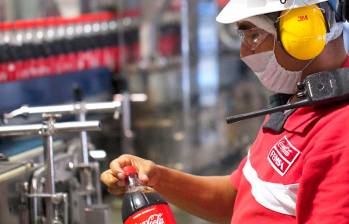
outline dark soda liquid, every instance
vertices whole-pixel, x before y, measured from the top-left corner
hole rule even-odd
[[[167,205],[167,202],[162,199],[159,194],[158,194],[154,192],[150,192],[136,191],[137,192],[126,193],[123,198],[122,211],[122,218],[123,222],[125,222],[127,218],[131,216],[138,211],[142,210],[144,208],[148,207],[152,205],[165,204]]]

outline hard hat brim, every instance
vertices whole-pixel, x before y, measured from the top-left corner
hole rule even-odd
[[[216,18],[217,22],[225,24],[232,23],[248,18],[252,16],[260,15],[274,12],[281,11],[293,8],[299,8],[305,6],[327,1],[328,0],[311,0],[307,1],[301,0],[289,0],[284,4],[281,3],[280,0],[230,0],[226,6],[221,11]]]

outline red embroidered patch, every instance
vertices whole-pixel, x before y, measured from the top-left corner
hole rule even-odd
[[[285,136],[281,139],[273,146],[268,155],[268,160],[272,167],[283,177],[295,161],[301,152],[290,143],[286,136]]]

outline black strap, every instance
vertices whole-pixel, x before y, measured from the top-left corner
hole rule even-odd
[[[270,114],[269,120],[264,124],[263,129],[273,131],[271,132],[281,133],[284,129],[283,127],[287,119],[292,113],[295,109],[284,112],[277,112]],[[274,107],[286,104],[292,95],[286,94],[277,94],[273,95],[269,98],[270,106]]]

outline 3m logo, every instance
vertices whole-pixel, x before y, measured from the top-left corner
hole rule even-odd
[[[308,16],[306,15],[300,15],[299,17],[298,15],[298,20],[297,21],[299,22],[308,20]]]
[[[286,136],[285,136],[281,139],[273,146],[268,155],[268,160],[272,167],[282,176],[284,176],[289,169],[296,160],[300,154],[300,151],[292,145],[290,141],[288,140]]]

